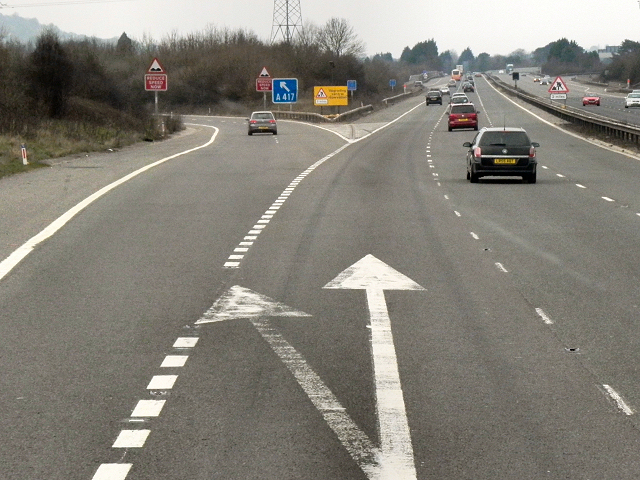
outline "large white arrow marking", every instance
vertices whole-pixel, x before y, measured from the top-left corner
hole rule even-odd
[[[400,380],[396,354],[384,290],[425,290],[424,288],[371,255],[368,255],[344,271],[324,287],[328,289],[359,289],[366,290],[368,306],[370,312],[372,355],[375,383],[381,450],[379,479],[407,480],[416,479],[416,473],[411,439]]]
[[[351,456],[370,480],[382,480],[378,463],[379,451],[366,435],[352,420],[338,400],[321,379],[307,364],[305,360],[279,333],[267,318],[274,316],[299,317],[310,317],[306,313],[294,310],[281,303],[276,302],[268,297],[239,286],[234,286],[218,299],[196,324],[201,324],[236,319],[249,319],[258,331],[295,377],[297,381]],[[388,479],[401,477],[387,477]]]

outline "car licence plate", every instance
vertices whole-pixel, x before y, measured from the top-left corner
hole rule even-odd
[[[515,159],[494,159],[494,164],[497,165],[513,165],[517,164],[517,160]]]
[[[458,121],[463,122],[469,121],[469,119],[465,118],[460,118],[462,119],[458,119]]]

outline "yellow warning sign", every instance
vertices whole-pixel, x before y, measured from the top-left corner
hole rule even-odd
[[[314,106],[337,106],[348,105],[348,90],[347,86],[314,86]]]

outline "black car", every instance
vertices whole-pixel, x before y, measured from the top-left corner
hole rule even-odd
[[[465,82],[462,86],[463,93],[464,92],[473,92],[475,91],[475,87],[474,86],[471,82]]]
[[[540,145],[536,142],[532,142],[524,129],[516,127],[482,128],[476,135],[472,142],[466,142],[462,145],[468,148],[467,157],[467,179],[474,184],[483,176],[521,176],[523,180],[532,183],[536,183],[537,166],[536,149]]]
[[[443,104],[442,99],[442,93],[438,90],[430,90],[426,95],[426,105],[430,105],[430,104],[434,103],[442,105]]]

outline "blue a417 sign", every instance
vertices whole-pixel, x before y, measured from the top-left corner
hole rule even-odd
[[[297,102],[298,86],[298,80],[289,78],[289,79],[280,78],[278,79],[273,79],[272,84],[272,99],[273,103],[281,103],[288,104]]]

